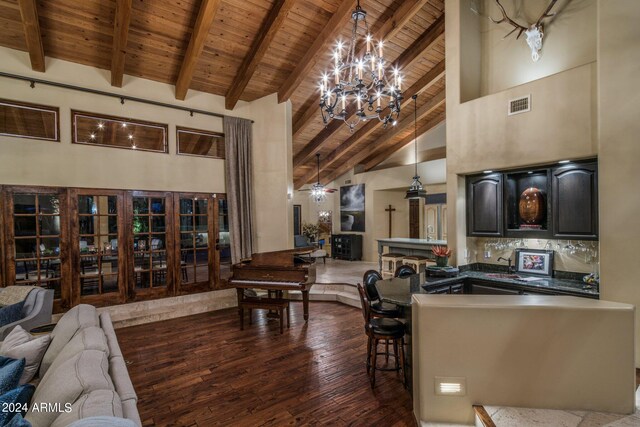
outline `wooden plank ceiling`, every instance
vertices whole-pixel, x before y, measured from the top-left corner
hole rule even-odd
[[[412,142],[414,133],[412,94],[418,94],[418,132],[425,132],[444,119],[444,0],[361,0],[361,5],[368,13],[367,21],[374,38],[385,40],[385,58],[399,67],[403,76],[405,100],[398,126],[385,128],[374,122],[360,124],[352,134],[344,124],[334,123],[324,126],[318,110],[319,94],[317,89],[319,78],[331,63],[330,53],[336,39],[349,40],[352,26],[350,15],[356,0],[84,0],[0,0],[0,45],[29,52],[32,69],[45,72],[44,56],[48,56],[110,70],[112,86],[121,86],[123,73],[176,85],[176,99],[186,99],[189,88],[226,97],[226,107],[232,109],[238,100],[251,101],[276,92],[280,101],[291,100],[293,115],[294,184],[296,188],[315,180],[315,153],[321,154],[321,182],[327,183],[359,164],[368,171],[394,152]]]

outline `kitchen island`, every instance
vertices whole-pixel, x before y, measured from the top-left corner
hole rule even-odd
[[[430,277],[422,273],[405,278],[394,278],[378,281],[375,286],[382,301],[397,305],[401,311],[401,318],[405,321],[406,333],[405,341],[407,349],[405,358],[409,387],[411,391],[412,371],[412,313],[411,308],[414,295],[443,294],[520,295],[556,295],[573,296],[599,300],[599,292],[598,287],[581,281],[561,278],[543,278],[539,280],[527,282],[519,279],[532,276],[510,274],[494,266],[486,264],[474,264],[470,266],[461,266],[461,272],[458,276],[446,278],[440,277]]]

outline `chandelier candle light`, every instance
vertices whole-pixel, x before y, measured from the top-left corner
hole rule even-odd
[[[361,8],[358,0],[357,5],[352,14],[353,23],[352,36],[346,51],[346,57],[342,57],[345,46],[342,41],[338,42],[333,53],[333,67],[332,76],[326,73],[322,77],[320,84],[320,107],[324,125],[328,124],[330,120],[336,119],[344,121],[351,131],[362,121],[377,119],[386,127],[388,123],[396,124],[400,113],[402,97],[402,77],[396,67],[389,73],[383,54],[383,41],[375,42],[370,34],[366,18],[367,13]],[[366,50],[362,57],[356,57],[356,49],[359,36],[366,44]],[[348,109],[352,111],[355,107],[355,119],[350,120]],[[359,35],[359,28],[363,27],[364,35]]]

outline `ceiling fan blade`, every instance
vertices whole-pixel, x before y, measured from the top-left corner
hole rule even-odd
[[[325,192],[329,193],[333,193],[339,190],[332,188],[328,188],[324,190],[326,191]]]

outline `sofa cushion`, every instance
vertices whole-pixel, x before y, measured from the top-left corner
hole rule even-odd
[[[4,394],[9,391],[17,387],[25,365],[25,359],[16,359],[0,356],[0,395]]]
[[[96,390],[86,394],[81,395],[71,406],[71,411],[60,414],[50,427],[65,427],[74,422],[85,418],[101,416],[123,418],[123,412],[120,396],[115,391],[109,390]]]
[[[100,325],[106,337],[110,353],[110,357],[117,356],[122,356],[122,353],[118,343],[114,328],[112,322],[109,312],[104,312],[99,315]]]
[[[74,307],[63,315],[52,332],[52,340],[50,345],[43,358],[40,370],[40,376],[42,378],[52,363],[63,348],[70,341],[77,331],[92,326],[99,326],[99,320],[96,308],[90,305],[81,304]]]
[[[100,313],[100,322],[108,343],[110,354],[109,356],[110,374],[116,390],[123,401],[131,399],[137,402],[137,396],[130,379],[124,358],[120,349],[110,316],[108,312]]]
[[[32,380],[37,372],[45,352],[49,346],[51,338],[50,335],[34,336],[25,331],[19,324],[8,335],[0,347],[0,355],[16,359],[24,358],[26,362],[23,372],[20,379],[20,384],[24,384]]]
[[[101,417],[92,417],[79,420],[66,427],[137,427],[133,421],[123,418],[105,417],[99,416]]]
[[[0,327],[8,325],[21,319],[22,317],[22,310],[24,305],[24,301],[20,301],[20,302],[0,308]]]
[[[7,425],[12,418],[18,414],[23,415],[27,412],[28,406],[35,389],[34,385],[28,384],[24,384],[5,393],[0,396],[0,425],[3,426]]]
[[[59,353],[45,374],[40,376],[43,380],[47,377],[50,371],[56,370],[59,365],[70,359],[79,353],[86,350],[95,350],[105,352],[108,358],[109,354],[109,350],[104,332],[100,327],[95,326],[91,326],[86,328],[79,330]]]
[[[105,352],[94,350],[85,350],[60,364],[39,383],[32,401],[31,410],[27,413],[26,420],[32,423],[33,427],[42,427],[49,426],[60,414],[66,410],[65,404],[71,406],[82,394],[86,394],[96,390],[115,390],[109,374],[108,358]],[[48,406],[48,411],[39,411],[34,409]]]

